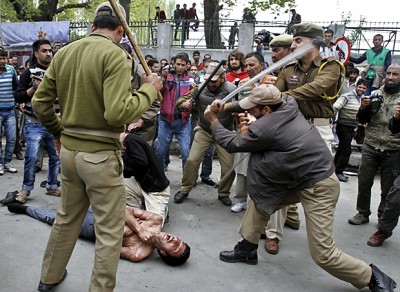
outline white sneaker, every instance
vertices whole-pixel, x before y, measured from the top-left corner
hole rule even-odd
[[[4,167],[1,163],[0,166],[0,175],[4,175]]]
[[[12,173],[17,173],[17,169],[13,166],[12,162],[7,162],[9,163],[5,163],[4,168],[4,170],[9,172]]]
[[[247,208],[247,201],[244,201],[240,202],[236,202],[234,206],[231,207],[231,211],[235,213],[238,213],[242,211]]]

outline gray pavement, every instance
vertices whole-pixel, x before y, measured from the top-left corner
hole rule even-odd
[[[181,178],[181,162],[177,155],[171,155],[171,163],[167,174],[171,182],[170,221],[163,230],[179,236],[191,246],[191,256],[187,263],[180,267],[170,267],[164,264],[155,251],[151,257],[140,263],[133,263],[120,259],[116,291],[272,291],[357,291],[354,287],[331,276],[317,266],[310,257],[307,244],[304,216],[301,211],[301,228],[297,231],[285,228],[285,238],[281,241],[279,254],[271,255],[264,251],[264,241],[260,240],[258,253],[259,259],[258,265],[253,266],[241,263],[233,264],[221,262],[218,257],[220,251],[230,249],[240,240],[237,230],[243,214],[235,214],[217,200],[217,190],[198,181],[185,202],[179,205],[174,204],[172,197],[178,189]],[[42,258],[50,231],[50,227],[25,215],[10,214],[6,207],[0,206],[0,245],[1,249],[0,268],[0,291],[35,291],[38,283]],[[366,243],[370,235],[376,231],[377,222],[376,211],[371,215],[369,224],[354,226],[348,224],[347,219],[355,214],[355,207],[357,192],[357,177],[351,177],[348,183],[341,183],[341,194],[335,215],[334,237],[339,248],[343,251],[378,266],[400,283],[400,275],[398,268],[400,257],[400,229],[395,230],[394,235],[379,248],[369,247]],[[79,239],[67,268],[69,273],[65,281],[56,291],[87,291],[89,283],[94,254],[94,243]],[[39,183],[47,178],[47,164],[37,175],[35,187],[27,204],[39,207],[56,208],[59,199],[45,195]],[[13,160],[14,164],[18,170],[17,174],[6,173],[0,177],[0,197],[4,198],[7,192],[21,189],[24,161]],[[372,211],[377,209],[379,198],[379,184],[377,180],[373,188]],[[214,160],[213,180],[219,177],[218,161]]]

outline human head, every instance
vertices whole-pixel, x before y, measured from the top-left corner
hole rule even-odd
[[[7,57],[7,52],[3,51],[5,50],[0,50],[0,70],[3,71],[5,67],[6,63],[7,65],[7,61],[8,55]]]
[[[357,78],[359,74],[359,70],[356,68],[351,68],[349,71],[349,80],[351,81],[355,81]]]
[[[330,45],[330,42],[331,44],[333,38],[334,32],[332,29],[327,29],[327,31],[326,29],[324,33],[325,43],[326,45]]]
[[[356,88],[355,88],[357,95],[361,96],[362,95],[365,93],[369,85],[367,80],[363,79],[359,79],[356,84]]]
[[[172,56],[170,60],[171,67],[172,66],[174,66],[175,62],[175,58],[177,57],[173,56]]]
[[[187,4],[183,4],[183,9],[187,9]]]
[[[152,59],[155,59],[152,55],[148,54],[146,55],[145,56],[145,61],[147,62]]]
[[[274,111],[281,106],[282,102],[282,95],[278,88],[273,85],[269,84],[262,84],[255,87],[251,92],[249,96],[238,102],[241,108],[246,110],[252,115],[258,119],[259,118]]]
[[[154,243],[160,256],[167,265],[173,266],[177,266],[181,265],[186,262],[190,255],[190,247],[178,237],[164,232],[159,232],[161,233],[157,234],[154,240]]]
[[[197,50],[196,49],[193,53],[193,60],[197,63],[200,59],[200,52]]]
[[[306,45],[311,44],[314,46],[314,50],[313,50],[299,59],[301,60],[319,52],[320,47],[325,45],[324,38],[324,33],[322,27],[315,24],[307,23],[300,23],[292,26],[291,30],[293,37],[293,42],[291,47],[292,51],[300,48]]]
[[[53,54],[51,44],[49,40],[45,39],[40,39],[35,41],[32,45],[34,62],[39,64],[45,67],[49,66],[51,62]]]
[[[159,64],[158,60],[154,59],[149,59],[151,60],[147,61],[147,64],[149,68],[152,73],[158,73],[159,69]]]
[[[93,29],[94,31],[100,29],[106,29],[112,31],[116,33],[113,37],[115,42],[119,43],[123,36],[124,30],[115,12],[112,8],[111,4],[107,1],[100,4],[97,7],[94,14]],[[126,20],[126,13],[123,7],[119,4],[117,4],[122,15]]]
[[[207,87],[210,91],[214,93],[219,91],[222,87],[225,81],[225,71],[221,65],[213,77],[211,79],[207,85]],[[218,62],[210,62],[207,67],[205,71],[204,79],[208,79],[212,73],[213,72],[215,71],[219,64]]]
[[[199,75],[198,74],[198,70],[196,65],[191,65],[190,68],[190,73],[191,73],[195,76]]]
[[[263,70],[264,66],[264,58],[260,53],[256,52],[251,52],[246,55],[245,59],[245,63],[246,69],[248,72],[249,77],[252,78],[258,74]]]
[[[54,53],[58,52],[58,49],[59,51],[62,47],[62,42],[60,41],[54,41],[53,44],[53,49]]]
[[[174,64],[176,71],[176,73],[178,76],[183,74],[186,70],[187,68],[187,64],[189,60],[188,55],[185,53],[180,53],[175,56],[175,64]]]
[[[398,63],[394,63],[389,66],[386,72],[386,76],[384,86],[384,91],[387,93],[392,94],[399,93],[400,91],[400,64]]]
[[[349,77],[349,73],[351,69],[355,68],[354,63],[350,61],[348,61],[345,66],[346,72],[346,77]]]
[[[11,61],[10,65],[15,66],[19,65],[18,64],[18,57],[14,55],[11,59]]]
[[[383,35],[379,34],[376,34],[373,38],[373,43],[375,48],[380,48],[382,46],[383,40]]]
[[[180,4],[176,4],[176,9],[180,9]]]
[[[296,14],[296,10],[294,9],[290,9],[290,10],[293,16],[294,15]]]
[[[20,66],[17,71],[18,75],[20,75],[25,71],[25,67],[24,66]]]
[[[168,60],[164,58],[160,60],[160,67],[162,68],[168,64]]]
[[[194,9],[196,7],[196,3],[193,3],[192,6]]]
[[[287,34],[281,34],[281,35],[274,37],[270,43],[271,53],[272,62],[274,63],[291,53],[291,46],[293,41],[293,37],[291,35]]]
[[[158,6],[155,7],[155,8],[157,12],[160,11],[160,7]]]
[[[203,58],[203,61],[207,59],[211,59],[211,55],[209,54],[205,54]]]
[[[240,50],[236,49],[229,54],[228,58],[228,62],[227,62],[229,70],[234,71],[241,69],[243,70],[245,66],[245,57],[243,53]]]

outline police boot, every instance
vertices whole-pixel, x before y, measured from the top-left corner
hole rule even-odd
[[[379,268],[372,264],[370,264],[370,266],[372,270],[372,274],[370,282],[368,285],[370,290],[373,292],[392,292],[397,287],[397,283],[392,279],[381,271]]]
[[[230,251],[222,251],[220,254],[220,260],[231,263],[242,262],[253,265],[257,264],[258,260],[257,250],[258,248],[258,244],[254,244],[250,242],[245,239],[244,239],[234,246],[234,250]]]

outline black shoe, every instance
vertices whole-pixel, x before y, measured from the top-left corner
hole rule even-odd
[[[244,239],[243,240],[239,242],[235,245],[234,250],[230,251],[222,251],[220,254],[220,260],[231,263],[242,262],[253,265],[257,264],[258,260],[257,249],[258,249],[258,245],[250,242]]]
[[[212,179],[208,177],[209,178],[202,178],[201,181],[206,184],[210,186],[216,187],[217,185],[217,183],[212,180]]]
[[[232,202],[230,198],[228,197],[230,196],[218,196],[218,200],[220,200],[221,201],[223,205],[227,206],[231,206],[232,204]]]
[[[15,153],[17,159],[20,160],[24,160],[24,157],[22,153],[20,152],[16,152],[18,153]]]
[[[374,265],[370,263],[370,266],[372,270],[372,274],[370,282],[368,285],[370,290],[373,292],[392,292],[397,287],[397,283],[395,281],[385,274],[378,268]]]
[[[25,206],[18,203],[10,203],[12,204],[8,204],[7,207],[9,211],[10,212],[18,214],[27,214],[26,209],[27,211],[28,206]]]
[[[174,202],[177,203],[181,203],[185,200],[184,199],[188,197],[188,196],[187,192],[186,194],[179,191],[174,195]]]
[[[20,192],[16,191],[13,191],[15,192],[8,192],[5,198],[1,200],[0,199],[0,204],[5,205],[7,205],[13,203],[18,203],[17,199],[16,201],[16,195]]]
[[[337,174],[336,174],[339,180],[339,181],[344,182],[348,182],[348,177],[344,175],[341,173]]]
[[[45,180],[41,182],[40,185],[41,188],[46,188],[47,182],[47,180]],[[60,187],[61,183],[61,182],[57,180],[57,186]]]
[[[39,285],[38,286],[38,291],[43,292],[50,292],[55,291],[56,286],[60,285],[65,279],[67,275],[67,271],[66,269],[62,277],[57,283],[53,284],[45,284],[40,281]]]

